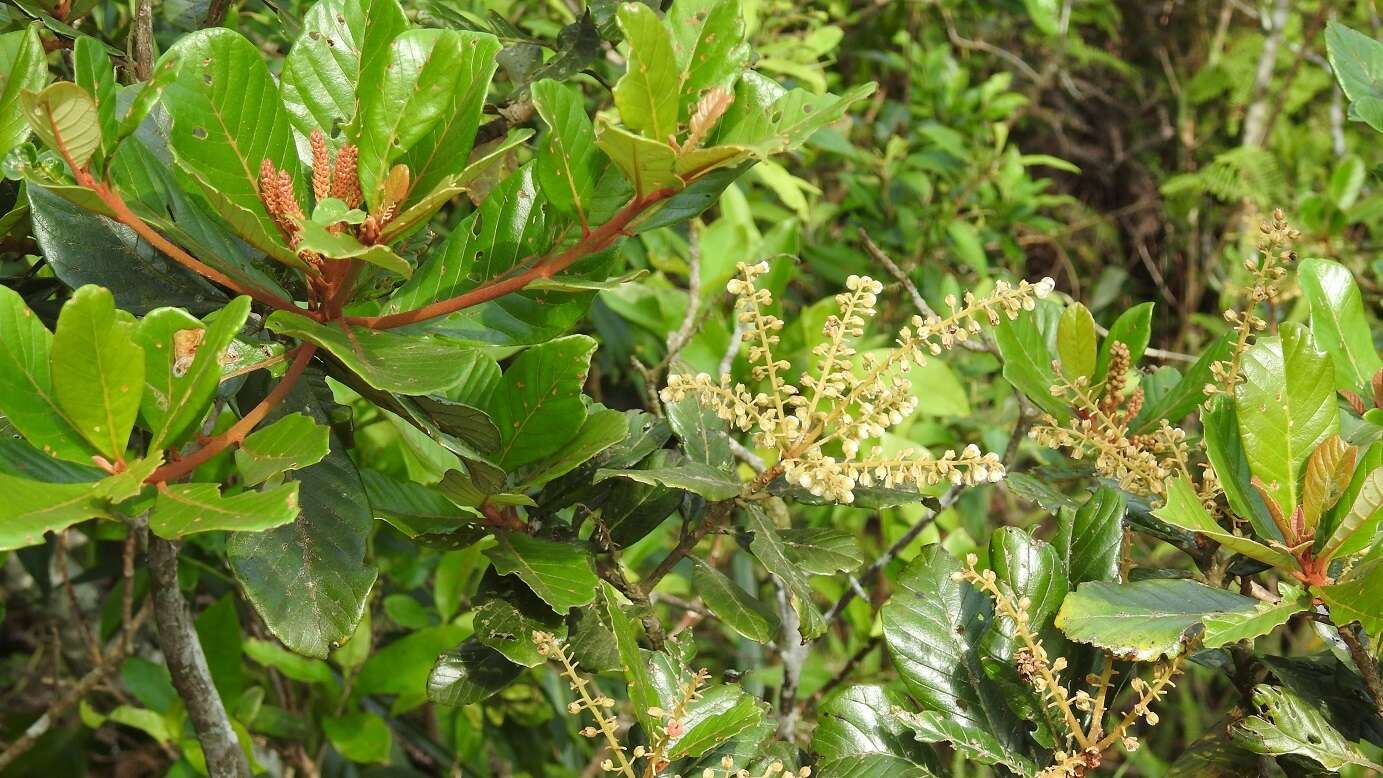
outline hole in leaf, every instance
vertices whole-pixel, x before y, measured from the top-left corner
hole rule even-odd
[[[207,138],[208,134],[206,129],[202,127],[197,127],[192,130],[192,136],[199,140],[203,140]]]

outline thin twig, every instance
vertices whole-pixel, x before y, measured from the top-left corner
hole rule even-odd
[[[155,613],[161,648],[174,686],[183,702],[202,748],[208,773],[213,778],[250,778],[249,765],[212,680],[205,656],[189,611],[178,584],[177,546],[150,533],[148,545],[148,557]]]
[[[62,587],[68,600],[72,620],[77,623],[78,630],[87,649],[94,666],[101,663],[102,650],[83,615],[71,578],[69,567],[69,556],[67,544],[67,531],[61,531],[56,536],[57,556],[56,560]]]
[[[93,668],[62,696],[51,704],[43,714],[25,730],[23,734],[0,753],[0,771],[3,771],[31,749],[56,721],[101,683],[122,664],[128,649],[128,642],[117,638],[110,642],[100,664]],[[149,610],[146,605],[132,620],[133,630],[137,630],[146,618]]]
[[[127,53],[135,80],[146,81],[152,77],[154,64],[154,48],[152,0],[136,0],[130,26]]]
[[[699,220],[693,220],[689,225],[688,259],[688,304],[680,327],[667,337],[667,353],[660,365],[670,364],[689,341],[694,331],[700,306],[701,289],[700,262],[701,257]]]
[[[205,28],[218,27],[222,25],[231,4],[231,0],[212,0],[208,4],[206,14],[200,27]]]

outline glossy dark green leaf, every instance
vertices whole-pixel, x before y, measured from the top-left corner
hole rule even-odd
[[[376,471],[366,469],[359,472],[374,516],[386,521],[408,537],[415,539],[447,537],[471,525],[478,517],[476,513],[458,506],[435,490],[413,482],[400,480]],[[472,540],[480,539],[478,533],[460,533]]]
[[[911,730],[893,714],[896,707],[905,709],[911,706],[905,696],[889,687],[876,685],[854,685],[827,699],[818,710],[819,723],[812,736],[812,751],[821,756],[826,763],[859,755],[891,755],[919,771],[906,773],[910,776],[927,774],[925,766],[931,761],[928,749],[914,738]]]
[[[733,471],[734,457],[730,448],[730,440],[726,422],[711,409],[702,405],[696,397],[688,396],[679,401],[666,405],[667,418],[673,430],[683,445],[683,450],[690,460],[727,471]]]
[[[980,641],[985,627],[993,619],[993,608],[989,598],[965,582],[952,580],[952,575],[961,569],[960,564],[937,545],[925,548],[897,580],[897,589],[882,611],[885,641],[894,663],[912,696],[922,704],[924,710],[937,712],[961,725],[991,735],[1011,749],[1019,746],[1025,726],[1008,709],[1000,689],[984,673]]]
[[[620,546],[628,546],[649,534],[677,510],[685,492],[660,485],[620,479],[604,482],[605,500],[601,507],[600,521],[608,531],[613,542]],[[657,468],[676,464],[683,461],[676,452],[663,449],[652,453],[638,464],[644,467]]]
[[[635,718],[647,732],[656,731],[657,721],[648,711],[661,704],[646,660],[638,644],[635,622],[624,612],[619,596],[612,586],[605,582],[600,582],[596,608],[602,609],[615,640]]]
[[[1066,597],[1055,623],[1070,639],[1092,644],[1121,656],[1146,661],[1163,656],[1174,656],[1183,650],[1182,637],[1208,615],[1239,611],[1252,611],[1257,603],[1253,599],[1184,579],[1149,579],[1128,583],[1086,582]]]
[[[1003,318],[993,332],[1003,360],[1003,375],[1006,380],[1036,405],[1059,421],[1069,419],[1070,412],[1066,405],[1052,394],[1051,387],[1057,382],[1051,366],[1053,358],[1032,314],[1026,313],[1013,320]]]
[[[1289,690],[1260,683],[1252,694],[1259,712],[1235,723],[1231,728],[1231,736],[1236,744],[1253,752],[1273,756],[1292,754],[1307,757],[1328,770],[1337,771],[1348,765],[1356,765],[1376,771],[1383,771],[1383,767],[1370,762],[1356,747],[1336,730],[1319,710]]]
[[[724,624],[744,637],[757,642],[766,644],[777,638],[780,626],[779,619],[773,608],[742,589],[722,573],[699,560],[694,560],[692,587],[701,596],[707,608]]]
[[[1091,494],[1089,499],[1077,509],[1062,507],[1058,514],[1057,530],[1052,540],[1052,544],[1064,560],[1070,586],[1076,586],[1087,581],[1108,581],[1116,579],[1123,538],[1123,519],[1126,507],[1123,495],[1114,489],[1102,487]]]
[[[746,693],[739,686],[717,685],[709,688],[685,707],[685,714],[681,720],[685,731],[670,743],[668,757],[674,760],[701,756],[762,723],[767,711],[767,704]]]
[[[629,434],[629,426],[624,413],[609,409],[592,409],[576,434],[561,449],[549,456],[531,463],[521,478],[522,489],[536,488],[575,469],[621,441]]]
[[[255,45],[235,31],[215,27],[184,36],[164,57],[177,60],[177,76],[163,93],[162,104],[171,117],[170,146],[180,166],[198,183],[202,194],[243,239],[282,262],[299,267],[305,267],[280,236],[260,197],[258,183],[261,163],[266,160],[292,178],[294,195],[300,205],[306,204],[306,188],[291,127],[290,116],[280,100],[278,88]]]
[[[902,757],[882,752],[842,756],[827,760],[817,765],[813,775],[819,778],[930,778],[939,774]]]
[[[256,485],[286,471],[299,469],[313,465],[322,460],[329,452],[329,429],[303,414],[295,413],[284,416],[273,423],[256,430],[245,438],[235,452],[235,460],[242,482],[247,485]]]
[[[495,650],[470,638],[455,650],[444,654],[438,658],[429,675],[427,685],[427,697],[437,704],[455,706],[474,704],[484,700],[511,684],[522,673],[524,668],[511,662]]]
[[[64,415],[87,441],[111,462],[122,457],[138,411],[144,382],[144,354],[136,339],[136,325],[128,315],[118,311],[109,290],[93,286],[85,286],[76,291],[62,309],[52,341],[51,354],[53,391]]]
[[[1014,527],[1003,527],[992,534],[989,546],[989,560],[999,586],[1017,602],[1028,600],[1027,616],[1029,628],[1038,633],[1046,629],[1066,596],[1069,588],[1063,561],[1056,548]],[[987,654],[1002,659],[1009,659],[1023,644],[1016,634],[1016,626],[1010,619],[998,617],[983,638],[983,647]]]
[[[183,307],[194,310],[206,310],[225,297],[204,280],[172,262],[141,240],[127,227],[70,203],[51,190],[29,182],[25,188],[30,207],[34,235],[55,275],[69,287],[75,288],[88,284],[96,284],[110,289],[121,309],[140,315],[161,306]]]
[[[543,539],[517,533],[509,533],[500,537],[498,545],[485,550],[496,571],[505,575],[516,575],[557,613],[564,613],[572,608],[589,604],[595,597],[599,581],[595,574],[591,557],[583,545]]]
[[[532,638],[535,631],[541,631],[565,637],[565,626],[561,617],[553,613],[551,608],[530,594],[528,597],[510,597],[490,599],[474,611],[474,627],[476,639],[499,652],[512,662],[527,667],[535,667],[547,661],[537,650]]]
[[[348,640],[363,614],[377,570],[365,562],[366,544],[372,525],[369,503],[355,467],[337,441],[333,441],[332,452],[318,464],[298,471],[300,513],[293,523],[261,533],[235,533],[228,538],[227,551],[232,568],[248,599],[274,635],[292,650],[307,656],[326,657],[332,647]],[[303,383],[284,402],[284,413],[302,412],[321,422],[324,414]],[[308,381],[318,380],[309,372]]]
[[[918,739],[928,742],[947,742],[969,762],[985,764],[1002,764],[1015,774],[1022,776],[1035,776],[1038,772],[1037,766],[1029,759],[1014,749],[1007,746],[990,732],[967,725],[943,713],[931,709],[905,716],[904,720],[913,730]]]
[[[1333,368],[1328,357],[1318,349],[1310,331],[1297,323],[1283,323],[1279,336],[1261,338],[1241,356],[1242,382],[1235,387],[1236,410],[1244,452],[1252,473],[1260,479],[1286,514],[1300,503],[1300,480],[1308,456],[1323,441],[1338,430],[1338,416]]]
[[[805,571],[819,575],[830,575],[842,572],[854,572],[868,560],[855,535],[847,530],[824,528],[801,528],[782,530],[778,533],[788,557]]]
[[[575,335],[557,339],[525,351],[509,365],[488,409],[500,433],[501,445],[497,459],[502,467],[511,468],[554,454],[575,436],[585,422],[586,413],[581,393],[597,343],[587,336]]]
[[[298,483],[290,482],[264,491],[251,490],[228,496],[223,495],[218,484],[203,483],[171,484],[160,489],[149,518],[149,529],[161,537],[175,539],[202,532],[213,531],[256,532],[279,527],[295,520],[298,514]]]
[[[789,600],[800,621],[799,630],[804,640],[810,640],[823,634],[827,626],[823,616],[813,600],[813,592],[808,575],[793,564],[786,551],[777,530],[769,518],[757,504],[746,504],[744,508],[747,529],[753,534],[749,548],[766,570],[781,581],[789,596]]]
[[[274,332],[312,342],[325,349],[375,388],[403,394],[423,394],[445,390],[455,381],[458,365],[479,357],[475,349],[468,345],[429,335],[402,334],[397,332],[350,327],[349,331],[338,325],[327,325],[289,311],[276,311],[266,321],[266,326]]]
[[[1210,365],[1228,358],[1231,347],[1231,334],[1216,339],[1201,355],[1174,386],[1160,396],[1145,403],[1135,422],[1131,426],[1135,433],[1146,433],[1155,428],[1163,418],[1175,425],[1205,401],[1204,387],[1214,380]]]
[[[488,414],[479,408],[462,402],[456,402],[436,396],[419,396],[415,401],[417,408],[428,416],[441,432],[459,439],[485,454],[492,454],[500,448],[501,438],[497,427]],[[476,366],[486,366],[495,364],[478,354],[476,359],[467,360],[456,367],[463,372],[472,370]],[[449,394],[455,390],[454,386],[446,390]]]
[[[701,463],[689,461],[668,467],[644,469],[603,469],[596,472],[595,481],[600,482],[610,478],[625,478],[647,484],[654,484],[687,491],[697,494],[711,501],[719,501],[729,499],[741,493],[742,484],[733,475]]]

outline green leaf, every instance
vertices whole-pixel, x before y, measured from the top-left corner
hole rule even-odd
[[[1355,493],[1348,512],[1343,517],[1318,555],[1322,559],[1332,559],[1336,557],[1346,557],[1363,551],[1372,547],[1376,536],[1383,523],[1383,467],[1376,467],[1365,475],[1359,489]]]
[[[929,749],[918,742],[911,729],[894,714],[895,709],[906,708],[909,704],[904,694],[886,686],[876,685],[854,685],[827,699],[818,709],[818,724],[812,735],[811,750],[828,763],[856,755],[893,755],[912,766],[915,771],[898,774],[908,776],[928,775],[923,765],[931,759]],[[858,774],[873,776],[873,772]]]
[[[1193,411],[1205,401],[1204,386],[1214,380],[1210,365],[1230,357],[1232,333],[1227,333],[1214,341],[1171,389],[1146,403],[1132,426],[1135,433],[1146,433],[1155,428],[1162,419],[1167,419],[1175,425],[1184,417]]]
[[[547,215],[535,184],[535,166],[527,165],[508,177],[493,190],[477,210],[459,223],[439,249],[432,252],[419,266],[413,277],[394,294],[384,308],[384,313],[395,313],[420,307],[435,301],[453,297],[505,272],[548,249]]]
[[[283,63],[281,77],[282,100],[296,130],[305,138],[315,129],[320,129],[330,138],[337,128],[349,125],[355,120],[361,94],[377,88],[385,65],[390,42],[409,26],[402,8],[393,0],[319,0],[302,16],[302,29]]]
[[[385,176],[395,163],[407,164],[419,191],[426,193],[448,175],[464,169],[499,44],[491,35],[450,30],[407,30],[392,40],[379,84],[367,88],[360,97],[360,121],[350,126],[349,135],[359,148],[359,175],[366,202],[373,207],[380,202]]]
[[[778,531],[786,554],[793,562],[809,573],[820,575],[830,575],[840,572],[853,572],[863,565],[867,558],[858,543],[856,535],[848,531],[829,528],[799,528]]]
[[[31,129],[49,148],[69,156],[78,167],[84,167],[102,145],[101,122],[95,101],[83,88],[72,82],[57,82],[37,92],[22,92],[20,100]]]
[[[730,440],[726,423],[712,409],[705,406],[695,397],[690,395],[677,402],[665,405],[667,417],[672,429],[683,443],[683,450],[691,460],[725,471],[733,471],[734,459],[730,446]]]
[[[915,762],[887,753],[880,752],[851,755],[828,760],[819,764],[812,774],[820,778],[932,778],[939,773],[923,768]]]
[[[717,685],[707,690],[686,706],[683,720],[684,733],[670,742],[668,756],[672,760],[701,756],[725,743],[732,738],[757,726],[764,720],[767,704],[747,694],[737,686]]]
[[[345,328],[338,324],[322,324],[299,314],[286,311],[276,311],[266,319],[266,326],[276,333],[311,342],[325,349],[372,386],[384,391],[418,395],[445,390],[456,381],[459,366],[481,357],[476,349],[469,345],[430,335],[417,335],[355,327]]]
[[[661,704],[646,661],[638,643],[635,623],[623,610],[619,601],[619,596],[611,585],[605,582],[600,582],[597,608],[603,611],[618,648],[619,659],[626,682],[630,702],[636,719],[646,732],[656,731],[657,721],[649,714],[648,710]]]
[[[154,432],[149,447],[156,450],[181,444],[204,417],[221,381],[221,361],[235,336],[241,331],[250,311],[250,298],[241,295],[206,322],[199,321],[180,309],[162,308],[152,311],[140,321],[137,337],[144,353],[144,389],[140,409],[144,423]]]
[[[307,267],[285,243],[260,198],[258,183],[261,163],[266,160],[291,177],[296,202],[305,205],[307,193],[288,114],[279,98],[279,90],[255,45],[236,32],[222,27],[197,31],[182,38],[163,58],[177,61],[177,76],[164,92],[161,103],[171,117],[170,146],[179,165],[196,181],[204,197],[244,240],[278,260],[303,270]]]
[[[745,40],[745,26],[739,3],[734,0],[683,0],[674,4],[668,13],[668,22],[683,73],[680,100],[679,120],[686,122],[694,111],[699,100],[706,91],[718,87],[731,91],[739,76],[747,67],[751,52]]]
[[[1045,630],[1068,593],[1069,588],[1062,560],[1056,548],[1015,527],[1005,527],[994,532],[990,539],[989,554],[990,563],[1001,589],[1009,593],[1015,602],[1028,601],[1027,615],[1029,627],[1036,633]],[[1016,633],[1016,626],[1010,619],[998,617],[983,637],[983,647],[988,655],[1007,660],[1023,645]]]
[[[1173,526],[1201,534],[1227,549],[1272,566],[1287,570],[1296,569],[1295,559],[1288,554],[1235,534],[1216,523],[1202,503],[1194,488],[1183,474],[1168,480],[1166,503],[1152,512],[1154,516]]]
[[[956,256],[960,261],[981,273],[987,272],[989,264],[983,242],[977,228],[968,222],[961,219],[956,219],[947,224],[946,233],[954,249]]]
[[[1352,115],[1364,121],[1376,130],[1383,132],[1383,44],[1332,19],[1327,23],[1326,42],[1329,63],[1344,92],[1351,102]]]
[[[746,592],[722,573],[700,560],[693,559],[692,587],[702,598],[706,606],[721,622],[744,637],[759,643],[767,644],[777,638],[780,627],[780,621],[774,609]]]
[[[602,160],[594,145],[594,129],[586,110],[583,97],[577,89],[549,79],[543,79],[529,86],[534,106],[549,129],[539,143],[536,169],[541,189],[555,209],[565,214],[575,215],[584,224]]]
[[[576,435],[554,454],[530,464],[528,472],[522,477],[522,489],[536,488],[575,469],[599,454],[624,440],[629,433],[629,427],[624,412],[608,409],[597,409],[588,414]]]
[[[257,485],[285,471],[305,468],[322,460],[329,452],[329,429],[303,414],[294,412],[248,435],[235,452],[235,461],[243,483],[250,486]]]
[[[1114,342],[1121,342],[1128,346],[1130,353],[1130,365],[1137,365],[1145,352],[1150,339],[1153,303],[1147,302],[1132,307],[1122,313],[1111,326],[1101,345],[1092,381],[1104,381],[1110,359],[1110,350]]]
[[[1245,640],[1251,641],[1261,636],[1268,634],[1298,613],[1311,609],[1311,600],[1302,587],[1282,583],[1283,595],[1278,603],[1258,603],[1252,611],[1238,611],[1208,616],[1204,619],[1204,631],[1201,643],[1207,648],[1215,648]]]
[[[1309,329],[1294,323],[1283,323],[1280,336],[1261,338],[1240,357],[1243,381],[1235,387],[1236,409],[1244,451],[1252,473],[1260,479],[1288,515],[1300,502],[1299,482],[1308,455],[1338,428],[1338,415],[1334,387],[1334,373],[1327,356],[1316,348]]]
[[[0,552],[43,543],[44,532],[59,531],[86,519],[111,517],[107,505],[90,483],[46,483],[0,474],[0,489],[6,497],[0,504]]]
[[[617,545],[627,547],[653,531],[681,505],[684,492],[659,485],[621,480],[607,484],[606,497],[601,509],[600,521],[609,531],[611,539]],[[675,451],[660,448],[638,463],[642,467],[656,468],[683,461]]]
[[[455,650],[441,655],[431,670],[427,683],[427,698],[438,704],[452,706],[470,705],[484,700],[506,687],[519,677],[524,668],[511,662],[497,651],[472,639],[463,643]]]
[[[1068,595],[1054,622],[1070,639],[1095,645],[1121,657],[1138,661],[1150,661],[1164,655],[1174,656],[1182,651],[1182,637],[1206,617],[1231,612],[1251,612],[1258,604],[1253,599],[1184,579],[1150,579],[1128,583],[1086,582]]]
[[[93,100],[96,106],[103,151],[108,154],[117,140],[118,126],[116,118],[116,87],[115,76],[110,58],[102,44],[94,38],[84,35],[76,39],[73,50],[73,60],[74,80]]]
[[[597,145],[623,173],[632,186],[636,196],[643,197],[665,190],[681,190],[684,186],[684,180],[678,176],[678,153],[668,144],[637,135],[612,124],[600,117],[597,123],[596,138]]]
[[[249,637],[243,643],[244,653],[257,663],[265,667],[277,670],[290,679],[304,683],[318,684],[333,689],[337,686],[336,678],[325,661],[299,656],[282,648],[273,642]]]
[[[1058,351],[1063,371],[1069,379],[1074,380],[1081,377],[1089,379],[1094,375],[1097,357],[1095,322],[1090,312],[1083,304],[1073,303],[1065,308],[1059,321],[1057,341]]]
[[[1337,388],[1367,394],[1372,376],[1383,366],[1383,362],[1374,346],[1360,291],[1348,269],[1333,261],[1321,259],[1307,259],[1299,265],[1298,279],[1311,310],[1311,331],[1333,361]]]
[[[729,499],[741,493],[742,484],[733,475],[701,463],[689,461],[670,467],[644,469],[602,469],[597,472],[593,480],[598,483],[609,478],[621,477],[648,484],[656,484],[695,493],[711,501],[720,501]]]
[[[497,65],[497,55],[501,49],[501,42],[492,35],[461,30],[461,60],[453,65],[455,87],[446,93],[449,99],[443,103],[441,116],[425,135],[412,144],[399,161],[408,166],[412,174],[412,193],[406,202],[412,204],[440,188],[455,186],[454,180],[467,181],[486,166],[482,160],[470,161],[474,141],[481,122],[487,92]]]
[[[332,233],[323,225],[311,220],[301,220],[297,223],[301,226],[300,240],[296,247],[297,252],[314,252],[329,260],[359,259],[405,278],[412,276],[413,269],[409,262],[396,254],[388,246],[380,244],[364,245],[351,235],[344,233]]]
[[[920,713],[902,716],[903,720],[912,728],[916,737],[925,742],[947,741],[969,761],[985,764],[1002,764],[1021,777],[1037,775],[1038,770],[1031,760],[1003,744],[991,733],[965,724],[941,712],[928,710]]]
[[[682,79],[668,28],[653,9],[643,3],[625,2],[617,10],[618,23],[629,45],[627,71],[614,86],[614,101],[624,125],[659,143],[666,144],[678,129],[679,98],[682,90]]]
[[[1253,699],[1259,710],[1257,715],[1249,716],[1233,724],[1230,733],[1236,744],[1255,753],[1273,756],[1292,754],[1303,756],[1315,761],[1328,770],[1336,771],[1347,765],[1357,765],[1379,771],[1383,768],[1368,761],[1353,744],[1344,738],[1315,707],[1287,689],[1261,684],[1254,688]]]
[[[1077,509],[1064,507],[1059,510],[1057,530],[1051,542],[1065,562],[1070,586],[1075,586],[1088,581],[1112,581],[1117,577],[1119,560],[1123,539],[1123,522],[1126,506],[1123,494],[1109,487],[1102,487],[1091,494],[1089,499]]]
[[[736,99],[721,122],[716,143],[748,147],[760,159],[797,148],[819,129],[841,119],[852,104],[871,95],[878,85],[872,83],[857,85],[842,95],[818,94],[799,88],[788,91],[760,74],[750,71],[744,74],[736,88]]]
[[[76,422],[63,409],[54,390],[50,364],[53,336],[24,302],[20,295],[8,287],[0,286],[0,413],[36,448],[48,455],[75,462],[90,463],[90,448],[78,431]]]
[[[1012,386],[1061,423],[1070,417],[1070,412],[1066,405],[1052,394],[1051,387],[1057,383],[1051,367],[1052,356],[1037,324],[1036,317],[1030,313],[1025,313],[1013,320],[1003,317],[994,332],[1003,362],[1003,376]]]
[[[1312,589],[1323,599],[1330,610],[1332,622],[1341,625],[1357,621],[1369,635],[1377,635],[1383,632],[1383,559],[1375,559],[1359,565],[1351,570],[1338,583]]]
[[[126,314],[117,311],[110,291],[99,287],[85,286],[76,291],[61,310],[51,349],[53,388],[59,404],[80,433],[107,459],[113,461],[123,458],[126,444],[138,413],[144,381],[144,354],[136,339],[136,325]]]
[[[597,342],[585,335],[574,335],[557,339],[526,350],[505,370],[501,383],[491,400],[489,412],[500,432],[501,444],[498,459],[501,467],[510,468],[554,454],[573,438],[584,424],[586,414],[581,392]]]
[[[364,712],[337,716],[327,716],[321,720],[323,731],[334,748],[343,756],[355,763],[388,763],[392,747],[392,731],[384,720],[378,716]]]
[[[446,536],[473,523],[477,514],[460,507],[434,490],[416,483],[399,480],[385,474],[366,469],[359,472],[374,515],[386,521],[408,537],[415,539],[431,536]]]
[[[749,548],[751,552],[767,570],[781,581],[789,596],[789,601],[799,618],[799,630],[803,640],[810,640],[824,634],[827,624],[812,598],[813,592],[808,575],[793,564],[776,529],[769,518],[758,505],[748,504],[744,506],[746,518],[746,527],[753,535]]]
[[[527,667],[536,667],[548,661],[537,650],[532,637],[536,630],[563,636],[566,630],[564,621],[539,599],[529,594],[514,596],[506,592],[504,597],[489,600],[474,611],[474,627],[476,639],[503,654],[512,662]]]
[[[1270,517],[1261,496],[1250,486],[1251,476],[1248,460],[1241,441],[1238,417],[1229,398],[1221,396],[1212,399],[1208,409],[1201,413],[1204,447],[1229,504],[1237,516],[1248,519],[1256,535],[1261,538],[1280,541],[1284,538]]]
[[[293,651],[309,656],[326,658],[331,647],[348,640],[360,620],[376,577],[376,569],[365,562],[366,544],[372,525],[369,504],[355,467],[337,441],[328,456],[319,463],[298,471],[300,513],[292,524],[258,533],[235,533],[228,538],[227,551],[236,578],[271,632]],[[322,412],[302,383],[284,402],[284,413],[303,412],[322,422]]]
[[[38,33],[39,25],[33,22],[25,28],[0,35],[0,160],[26,140],[31,130],[21,106],[21,94],[26,91],[38,91],[48,82],[48,73],[45,50]]]
[[[503,575],[516,575],[558,613],[589,604],[594,598],[599,581],[595,574],[590,554],[580,545],[538,538],[516,533],[509,533],[500,537],[498,544],[485,551],[497,572]]]
[[[247,491],[231,496],[223,496],[217,484],[204,483],[170,484],[160,489],[149,519],[150,530],[161,537],[176,539],[200,532],[219,531],[258,532],[293,522],[298,515],[298,483],[291,482],[265,491]]]

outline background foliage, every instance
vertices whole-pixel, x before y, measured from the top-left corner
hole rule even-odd
[[[630,760],[628,775],[774,775],[775,763],[828,776],[1373,774],[1383,762],[1383,585],[1379,315],[1383,50],[1373,3],[1285,0],[920,2],[372,0],[13,0],[0,7],[0,600],[0,775],[591,776]],[[863,454],[735,418],[769,410],[790,382],[832,430],[862,428]],[[851,502],[812,486],[858,453],[859,459],[920,462],[915,478],[848,480]],[[700,373],[750,387],[738,404],[669,389]],[[870,365],[915,363],[877,395]],[[911,358],[901,327],[926,344]]]

